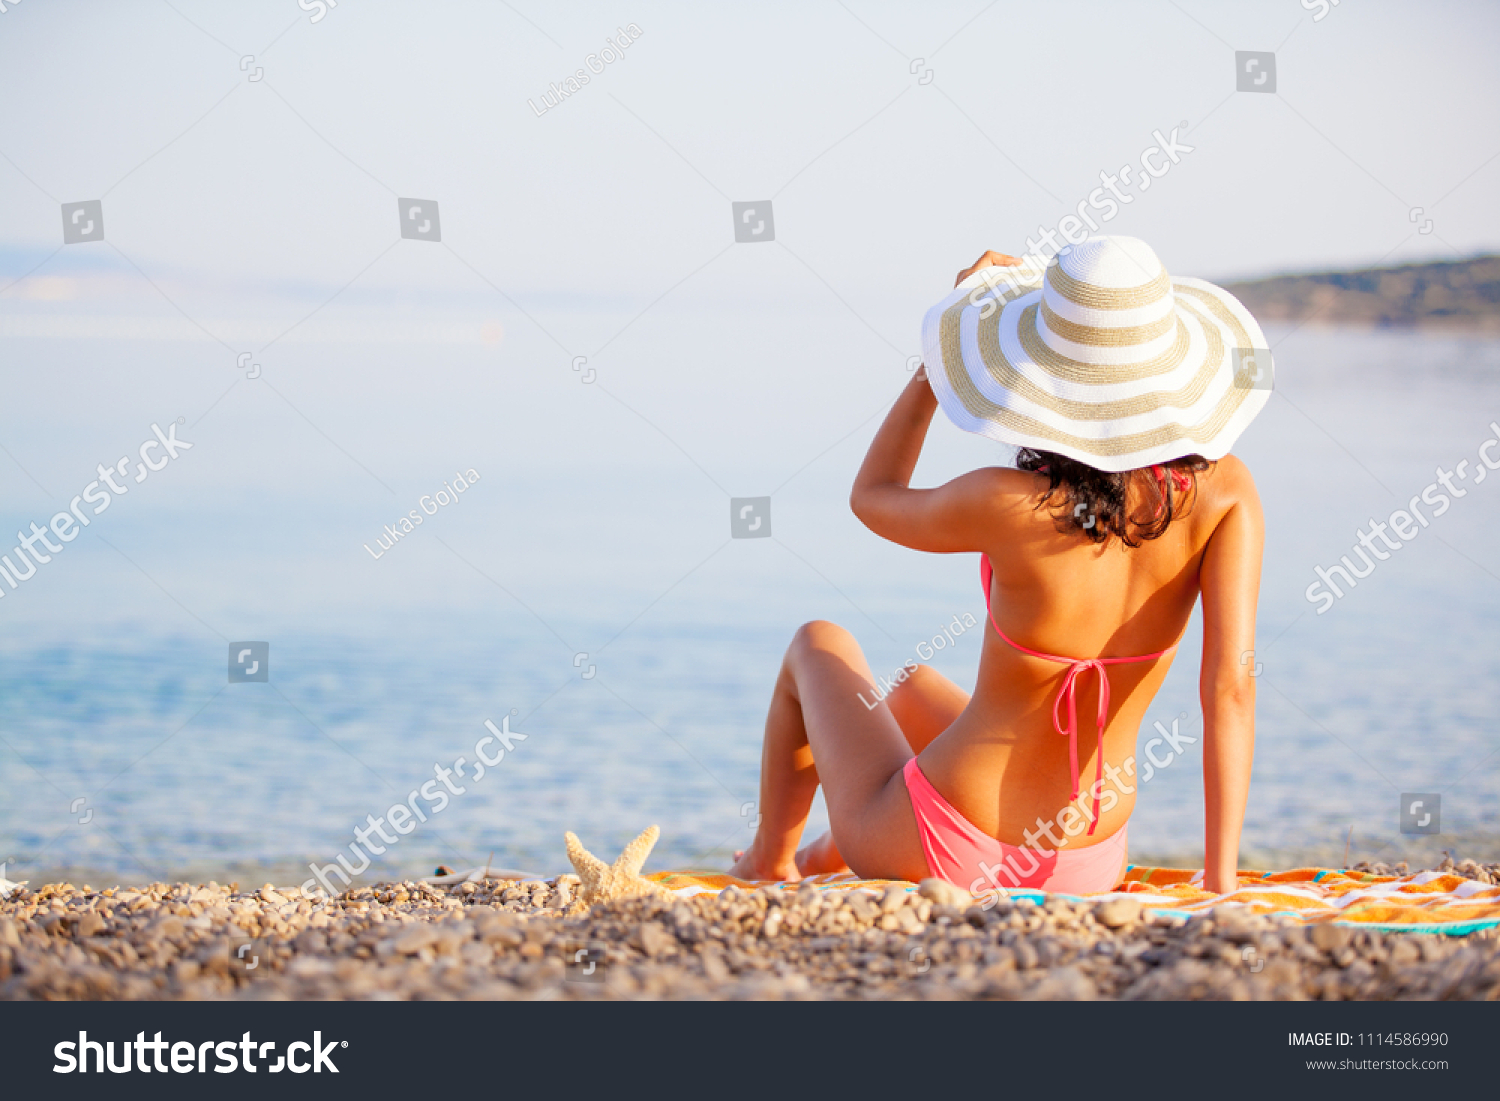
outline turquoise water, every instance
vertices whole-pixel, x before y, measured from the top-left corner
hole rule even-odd
[[[208,877],[298,882],[354,840],[354,831],[466,756],[464,790],[379,857],[369,874],[422,874],[438,862],[563,871],[563,830],[607,853],[653,821],[664,831],[652,865],[724,866],[753,821],[762,715],[781,651],[798,622],[828,617],[852,628],[879,673],[895,669],[956,616],[983,614],[975,561],[919,555],[878,542],[847,513],[847,489],[883,405],[905,379],[899,362],[874,369],[818,343],[776,360],[755,336],[721,354],[707,380],[690,356],[654,363],[649,338],[587,385],[541,337],[518,332],[498,351],[477,339],[447,347],[339,342],[295,346],[265,369],[278,394],[242,381],[205,416],[235,375],[199,342],[10,340],[17,361],[48,367],[17,373],[3,418],[14,463],[0,455],[4,531],[47,520],[94,476],[179,414],[192,449],[129,491],[0,605],[0,853],[10,879]],[[1442,848],[1493,861],[1500,853],[1497,617],[1500,613],[1500,478],[1477,486],[1321,616],[1303,590],[1356,542],[1356,529],[1389,513],[1480,447],[1500,413],[1500,344],[1469,338],[1305,330],[1274,333],[1280,391],[1237,449],[1258,477],[1269,526],[1258,657],[1262,663],[1256,769],[1245,833],[1246,863],[1352,859],[1426,859]],[[1190,862],[1202,848],[1201,743],[1147,784],[1131,827],[1136,857]],[[481,476],[462,496],[375,558],[363,546],[463,469]],[[1195,626],[1150,717],[1197,730]],[[946,477],[1003,454],[940,423],[918,479]],[[773,539],[729,539],[728,497],[771,495]],[[1400,792],[1441,793],[1442,835],[1402,836],[1397,817]],[[269,682],[227,683],[229,642],[269,641]],[[505,718],[525,737],[474,781],[474,745]],[[973,680],[980,634],[971,630],[932,662],[960,682]],[[673,324],[710,333],[743,318],[666,313]]]

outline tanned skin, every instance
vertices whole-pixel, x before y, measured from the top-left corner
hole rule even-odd
[[[1205,888],[1220,894],[1235,890],[1239,845],[1253,758],[1255,691],[1253,648],[1264,536],[1262,511],[1251,473],[1231,455],[1202,472],[1164,536],[1131,548],[1116,537],[1099,545],[1078,531],[1059,531],[1053,508],[1037,506],[1049,488],[1046,476],[1009,468],[977,469],[935,488],[911,488],[910,480],[938,405],[922,367],[901,393],[872,442],[850,494],[851,509],[872,532],[905,547],[936,554],[988,554],[992,563],[994,614],[1010,638],[1036,651],[1079,658],[1148,655],[1176,644],[1200,599],[1203,611],[1200,694],[1204,719]],[[987,624],[973,696],[924,665],[871,709],[876,679],[852,634],[831,622],[815,621],[799,627],[782,662],[765,724],[757,836],[731,870],[744,879],[790,881],[816,873],[851,869],[862,877],[919,880],[930,875],[901,770],[914,754],[932,786],[978,829],[1013,846],[1071,804],[1067,743],[1052,727],[1052,704],[1066,667],[1016,651]],[[1104,744],[1105,763],[1118,771],[1135,755],[1138,729],[1176,654],[1158,660],[1110,666],[1111,706]],[[1088,818],[1093,804],[1087,790],[1095,774],[1096,677],[1079,682],[1079,765],[1085,791],[1073,804]],[[1070,849],[1099,844],[1123,828],[1135,804],[1132,790],[1101,815],[1094,833],[1069,838]],[[797,851],[813,797],[822,783],[831,831]],[[1150,515],[1160,489],[1147,471],[1133,477],[1128,501],[1133,514]],[[956,281],[985,267],[1017,265],[1015,257],[988,251]]]

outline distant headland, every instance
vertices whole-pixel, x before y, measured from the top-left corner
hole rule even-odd
[[[1224,284],[1263,322],[1287,322],[1374,327],[1398,327],[1500,334],[1500,255],[1486,255],[1466,260],[1280,276],[1259,280]]]

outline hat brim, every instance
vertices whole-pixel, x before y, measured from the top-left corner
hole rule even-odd
[[[1197,453],[1212,461],[1223,457],[1270,398],[1270,366],[1266,338],[1251,314],[1233,295],[1206,281],[1188,278],[1171,279],[1175,331],[1165,350],[1148,359],[1105,366],[1071,359],[1051,349],[1037,330],[1043,273],[1004,271],[1000,281],[991,268],[971,276],[925,315],[922,347],[929,380],[944,412],[959,428],[1011,445],[1055,452],[1106,471],[1131,470]],[[1245,366],[1259,358],[1263,381],[1253,382]]]

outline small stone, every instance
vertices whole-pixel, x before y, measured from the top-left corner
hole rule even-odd
[[[182,920],[174,916],[168,916],[158,920],[148,927],[146,934],[148,939],[171,938],[177,938],[184,935],[185,929]]]
[[[910,893],[906,887],[898,884],[890,884],[881,895],[880,907],[883,913],[889,914],[893,913],[904,905]]]
[[[1348,944],[1351,937],[1349,930],[1342,926],[1329,923],[1320,923],[1309,927],[1308,934],[1314,947],[1325,953],[1334,953]]]
[[[184,959],[179,959],[172,964],[172,978],[180,984],[192,981],[198,977],[200,970],[200,965],[195,961]]]
[[[924,898],[930,900],[936,905],[949,906],[961,911],[972,905],[974,900],[970,893],[942,879],[932,877],[921,880],[917,892]]]
[[[705,975],[710,980],[714,982],[722,982],[730,978],[731,972],[722,954],[716,948],[703,951],[701,959]]]
[[[847,907],[860,924],[867,924],[874,919],[880,911],[878,903],[867,892],[861,891],[850,892],[847,901]]]
[[[1419,961],[1422,957],[1422,953],[1418,946],[1409,937],[1403,936],[1393,938],[1389,951],[1390,962],[1396,966],[1408,965]]]
[[[1224,939],[1237,944],[1245,944],[1252,943],[1256,936],[1255,920],[1251,915],[1237,910],[1227,910],[1220,915],[1218,932]]]
[[[631,943],[649,957],[653,958],[671,951],[677,947],[677,940],[659,922],[646,922],[637,928],[631,938]]]
[[[390,944],[390,952],[401,955],[415,955],[425,948],[434,944],[438,938],[437,933],[429,923],[419,922],[407,926],[384,943]]]
[[[1098,995],[1097,989],[1094,983],[1074,966],[1065,966],[1051,970],[1033,992],[1032,997],[1038,1000],[1071,1001],[1083,1001],[1094,1000]]]
[[[1141,918],[1142,906],[1139,900],[1125,896],[1105,900],[1097,905],[1093,914],[1095,921],[1111,929],[1119,929],[1135,923]]]

